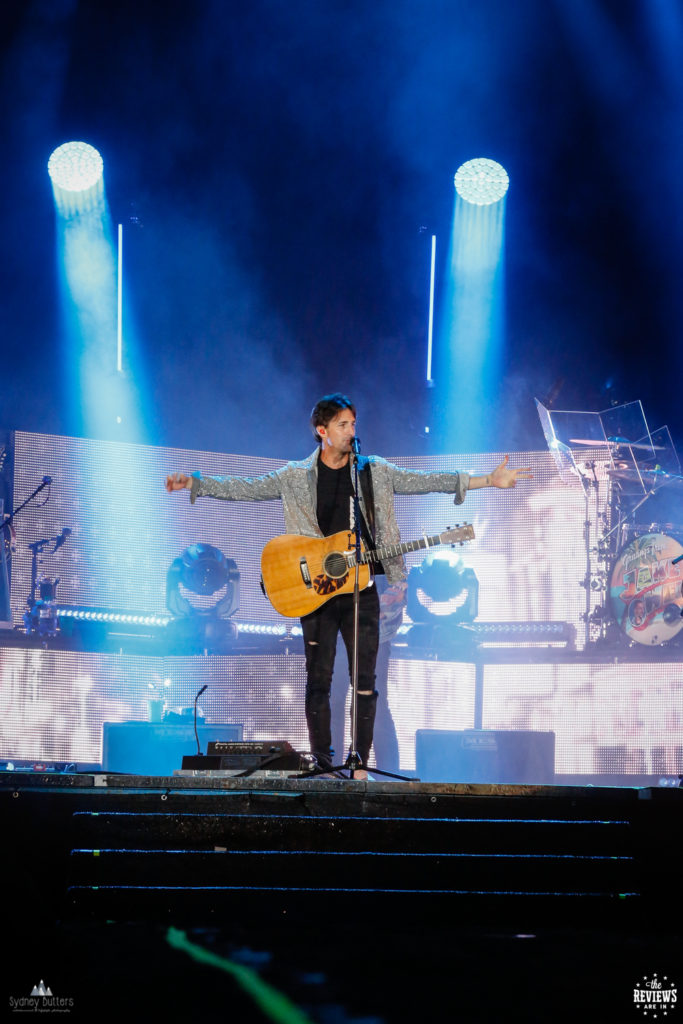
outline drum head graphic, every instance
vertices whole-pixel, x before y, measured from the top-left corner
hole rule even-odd
[[[683,580],[683,561],[673,566],[672,561],[683,554],[683,547],[673,538],[661,533],[649,533],[637,538],[623,550],[615,564],[611,578],[610,599],[613,615],[630,640],[649,645],[661,644],[669,640],[683,628],[681,587]]]

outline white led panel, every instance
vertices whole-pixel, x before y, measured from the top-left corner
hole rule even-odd
[[[58,603],[156,614],[165,613],[166,571],[184,547],[200,541],[212,544],[236,561],[241,574],[239,622],[283,624],[258,586],[260,553],[267,540],[285,531],[280,502],[230,503],[205,498],[190,506],[187,492],[169,496],[162,487],[167,472],[198,469],[207,474],[261,475],[282,465],[281,461],[100,442],[64,437],[16,433],[14,505],[21,504],[46,474],[53,478],[49,503],[39,507],[34,503],[17,518],[17,551],[13,558],[11,598],[13,621],[19,625],[30,587],[30,544],[70,528],[73,534],[54,555],[44,554],[38,572],[58,579]],[[278,655],[167,658],[0,649],[0,757],[100,761],[102,722],[147,719],[150,687],[172,680],[164,695],[170,708],[190,707],[200,686],[210,684],[200,703],[208,722],[242,724],[245,739],[283,738],[306,750],[303,698],[305,681],[300,637]],[[535,478],[511,490],[482,489],[469,493],[463,506],[455,507],[451,495],[397,496],[396,510],[404,541],[435,534],[456,523],[473,522],[476,538],[457,552],[479,580],[479,620],[491,622],[564,621],[574,628],[579,650],[586,642],[586,599],[585,495],[577,480],[564,485],[548,452],[514,454],[512,465],[531,466]],[[682,772],[681,676],[674,647],[669,663],[483,666],[483,728],[555,731],[558,774],[641,774]],[[475,671],[472,663],[436,661],[413,652],[417,660],[402,660],[395,648],[387,685],[391,717],[398,739],[402,768],[414,769],[416,729],[465,729],[475,725]],[[464,469],[480,475],[491,471],[504,456],[495,454],[391,459],[404,467],[429,470]],[[590,547],[595,547],[596,511],[605,509],[603,482],[590,496]],[[337,716],[345,716],[347,681],[335,679]],[[408,565],[419,564],[425,553],[409,554]],[[592,610],[600,596],[590,592],[589,606]],[[292,456],[308,455],[307,446]]]
[[[636,664],[600,665],[528,665],[486,666],[484,680],[483,728],[488,729],[511,729],[556,732],[555,765],[557,774],[675,775],[683,772],[683,665],[676,663]]]

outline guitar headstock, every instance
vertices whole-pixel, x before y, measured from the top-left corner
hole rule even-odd
[[[474,539],[475,535],[473,526],[470,524],[465,524],[461,526],[458,525],[454,528],[448,527],[447,530],[440,535],[440,542],[445,545],[459,543],[461,544],[467,541]]]

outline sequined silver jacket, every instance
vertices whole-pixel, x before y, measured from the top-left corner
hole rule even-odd
[[[317,481],[320,450],[316,449],[307,459],[290,463],[279,469],[255,478],[231,476],[223,477],[208,477],[194,476],[190,497],[192,503],[199,497],[208,496],[224,500],[249,501],[282,500],[286,532],[308,536],[322,536],[317,520]],[[369,461],[371,469],[375,506],[376,544],[377,548],[400,543],[400,535],[394,509],[394,494],[425,494],[435,492],[455,494],[455,504],[463,503],[468,487],[469,474],[465,472],[428,472],[409,470],[398,467],[377,456],[360,456],[359,470]],[[389,584],[400,582],[406,578],[405,560],[400,556],[382,559]],[[364,518],[368,521],[364,499],[361,492],[360,503]]]

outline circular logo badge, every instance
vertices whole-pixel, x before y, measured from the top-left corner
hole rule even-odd
[[[621,553],[614,567],[611,578],[610,597],[612,612],[617,622],[631,640],[648,645],[661,644],[669,640],[683,628],[681,585],[683,581],[683,561],[673,565],[676,558],[683,555],[683,548],[679,542],[665,534],[649,533],[635,539]]]
[[[662,1020],[670,1017],[677,1005],[677,989],[675,983],[666,976],[659,978],[656,973],[651,977],[645,976],[636,983],[633,995],[634,1007],[646,1017],[652,1020]]]

